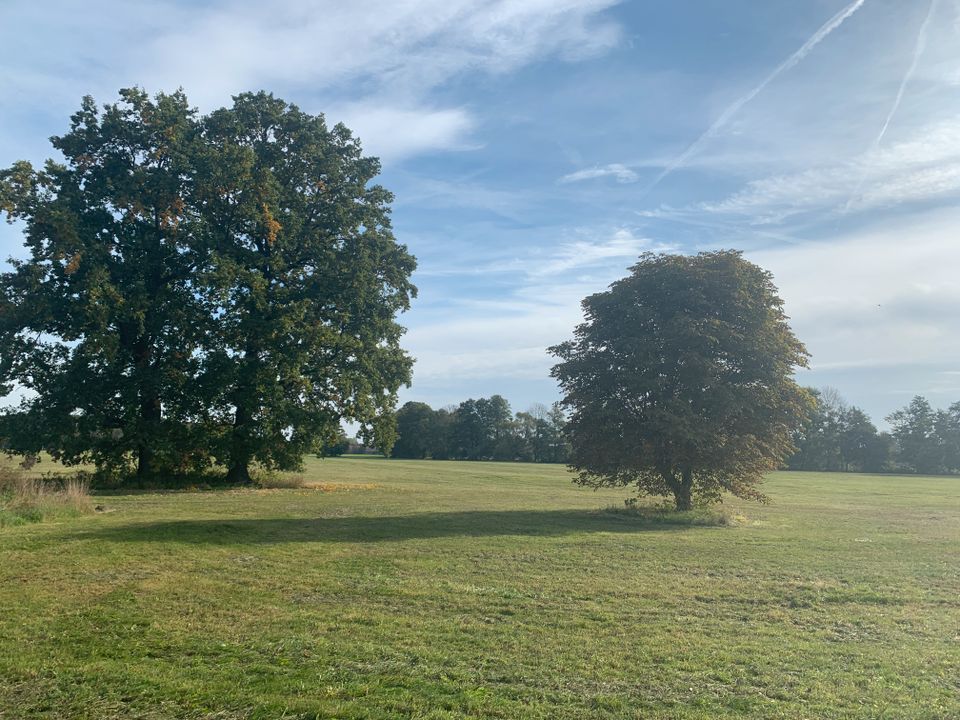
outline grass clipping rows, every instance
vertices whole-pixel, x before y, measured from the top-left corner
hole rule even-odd
[[[86,479],[74,477],[56,478],[41,478],[29,477],[17,468],[0,467],[0,527],[42,521],[46,519],[60,517],[71,517],[93,513],[94,507],[89,494],[89,483]]]

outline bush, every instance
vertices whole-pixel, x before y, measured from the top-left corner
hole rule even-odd
[[[38,522],[51,517],[67,517],[93,513],[94,509],[89,493],[89,483],[84,477],[52,477],[40,478],[28,477],[19,468],[0,467],[0,526],[22,524],[28,522]]]

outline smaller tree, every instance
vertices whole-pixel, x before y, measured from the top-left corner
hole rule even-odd
[[[890,462],[890,438],[881,436],[864,411],[857,407],[848,405],[831,387],[818,390],[808,389],[813,401],[813,407],[800,428],[795,432],[793,441],[797,449],[788,462],[788,468],[795,470],[824,471],[853,471],[876,472],[887,469]]]
[[[434,441],[435,423],[435,413],[431,407],[425,403],[419,402],[406,402],[397,412],[397,440],[392,449],[391,457],[411,459],[424,459],[431,455],[431,446]]]
[[[922,474],[933,474],[941,471],[940,449],[936,433],[936,414],[926,399],[921,396],[915,396],[908,406],[891,414],[887,419],[892,428],[892,434],[897,444],[896,454],[898,463],[905,469]]]
[[[938,412],[935,419],[935,430],[940,448],[940,455],[943,467],[946,472],[954,474],[960,473],[960,402],[951,404],[947,410]]]
[[[812,471],[840,470],[840,440],[842,408],[840,404],[832,401],[833,393],[825,393],[819,389],[807,388],[811,400],[811,406],[800,426],[794,431],[792,441],[797,449],[788,461],[788,467],[793,470]]]
[[[883,452],[882,442],[879,438],[876,428],[867,415],[859,407],[848,407],[842,415],[842,425],[839,442],[844,471],[853,470],[866,471],[871,468],[883,467],[884,462],[881,456]]]
[[[695,501],[717,501],[725,491],[740,497],[764,499],[757,487],[765,472],[778,468],[794,449],[790,437],[810,407],[810,396],[793,381],[793,370],[806,364],[807,352],[791,331],[770,274],[731,250],[688,256],[645,253],[627,277],[582,302],[586,321],[576,328],[574,339],[550,349],[561,360],[551,371],[565,393],[563,405],[572,412],[565,430],[571,445],[570,465],[579,472],[577,482],[594,487],[634,485],[641,494],[673,496],[677,510],[690,510]]]

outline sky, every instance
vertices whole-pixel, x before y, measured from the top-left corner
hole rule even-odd
[[[289,0],[253,1],[1,0],[0,5],[0,165],[52,156],[48,136],[62,133],[84,94],[109,103],[119,88],[138,85],[151,92],[181,88],[203,113],[227,104],[235,93],[263,89],[353,130],[384,166],[379,182],[394,192],[393,220],[396,237],[417,256],[419,297],[400,321],[409,329],[403,343],[416,359],[413,383],[400,397],[441,406],[500,392],[517,410],[559,398],[546,348],[571,336],[581,318],[579,302],[623,275],[644,250],[684,253],[733,247],[773,273],[795,332],[811,352],[811,368],[797,374],[803,385],[831,386],[878,421],[919,393],[940,407],[960,398],[960,0],[632,0]],[[0,224],[0,256],[23,256],[20,227]]]

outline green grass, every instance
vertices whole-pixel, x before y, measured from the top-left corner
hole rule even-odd
[[[3,528],[0,538],[0,718],[544,718],[960,718],[960,483],[957,479],[789,473],[774,474],[765,486],[773,505],[727,504],[725,515],[678,523],[671,514],[617,512],[628,492],[595,492],[573,486],[561,467],[506,464],[417,462],[348,458],[309,462],[305,477],[323,488],[132,494],[95,497],[107,510],[90,517]]]

